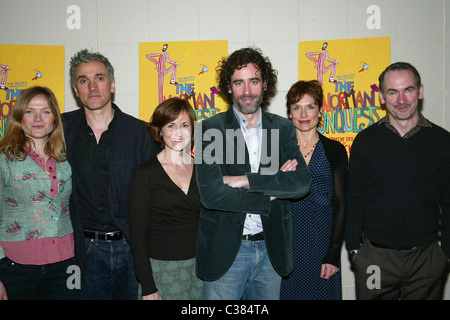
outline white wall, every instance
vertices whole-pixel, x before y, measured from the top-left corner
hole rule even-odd
[[[302,41],[376,37],[391,37],[391,61],[409,61],[420,70],[425,88],[424,115],[434,122],[450,131],[450,98],[447,87],[450,76],[450,25],[450,0],[277,0],[128,0],[0,0],[0,43],[8,44],[64,45],[66,54],[66,72],[65,107],[67,111],[75,109],[76,105],[70,86],[67,66],[71,56],[82,47],[102,52],[110,59],[116,70],[116,87],[115,102],[126,112],[138,117],[138,42],[206,40],[228,40],[230,52],[245,46],[252,45],[259,47],[269,57],[279,73],[278,93],[273,102],[270,111],[285,116],[284,97],[290,85],[298,79],[298,42]],[[354,284],[353,275],[349,268],[346,255],[343,251],[343,281],[344,299],[354,299]],[[371,5],[377,5],[381,10],[381,29],[368,29],[366,22],[370,15],[366,10]],[[73,4],[81,9],[81,28],[73,30],[67,28],[66,23],[71,14],[66,11]],[[447,289],[446,298],[450,298],[450,289]]]

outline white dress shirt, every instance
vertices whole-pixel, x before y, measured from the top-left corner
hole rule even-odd
[[[251,168],[252,173],[258,172],[260,163],[261,152],[262,138],[262,113],[259,109],[259,119],[256,125],[252,128],[248,130],[247,127],[247,121],[237,112],[235,107],[232,108],[240,125],[246,144],[249,153],[249,157]],[[248,213],[246,217],[244,226],[243,235],[251,235],[259,233],[263,231],[261,219],[259,214],[254,214]]]

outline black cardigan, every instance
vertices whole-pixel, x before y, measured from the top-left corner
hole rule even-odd
[[[187,195],[171,180],[158,160],[156,156],[138,167],[131,189],[130,200],[130,243],[133,255],[136,275],[142,286],[142,294],[147,295],[157,291],[152,274],[150,258],[168,261],[174,261],[190,259],[195,257],[198,226],[201,205],[195,177],[195,167],[192,175]]]
[[[319,138],[322,143],[328,161],[330,165],[333,177],[333,195],[332,202],[333,220],[329,248],[327,253],[322,262],[323,264],[327,263],[339,267],[341,248],[344,236],[345,226],[346,198],[347,183],[348,163],[348,156],[345,147],[337,141],[328,138],[323,135],[319,134]]]

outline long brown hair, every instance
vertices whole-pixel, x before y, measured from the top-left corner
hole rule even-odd
[[[46,99],[49,106],[54,117],[54,127],[52,132],[48,135],[46,144],[43,151],[48,155],[52,156],[56,161],[61,162],[66,160],[65,143],[62,120],[60,114],[58,102],[53,92],[46,87],[34,86],[21,91],[18,98],[15,103],[7,125],[7,130],[2,140],[0,140],[0,151],[12,158],[19,160],[25,160],[27,154],[24,148],[26,146],[33,148],[34,144],[33,139],[25,135],[22,125],[22,119],[31,100],[36,96],[40,95]]]

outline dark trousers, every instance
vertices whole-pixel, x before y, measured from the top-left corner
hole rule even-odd
[[[72,274],[69,267],[75,265],[75,261],[73,258],[57,263],[42,265],[25,265],[16,263],[5,256],[0,262],[0,280],[4,285],[9,300],[70,300],[79,299],[80,290],[74,288],[70,289],[70,278]]]
[[[134,265],[130,247],[125,239],[119,240],[108,241],[97,239],[93,239],[85,238],[86,250],[86,265],[81,284],[81,300],[137,300],[139,286],[134,271]]]
[[[396,299],[413,300],[436,300],[442,298],[442,290],[444,282],[444,274],[448,263],[445,255],[438,243],[434,243],[430,245],[408,249],[388,249],[375,246],[370,241],[366,240],[361,248],[352,261],[355,273],[356,291],[356,298],[362,300],[375,299],[398,300]]]

